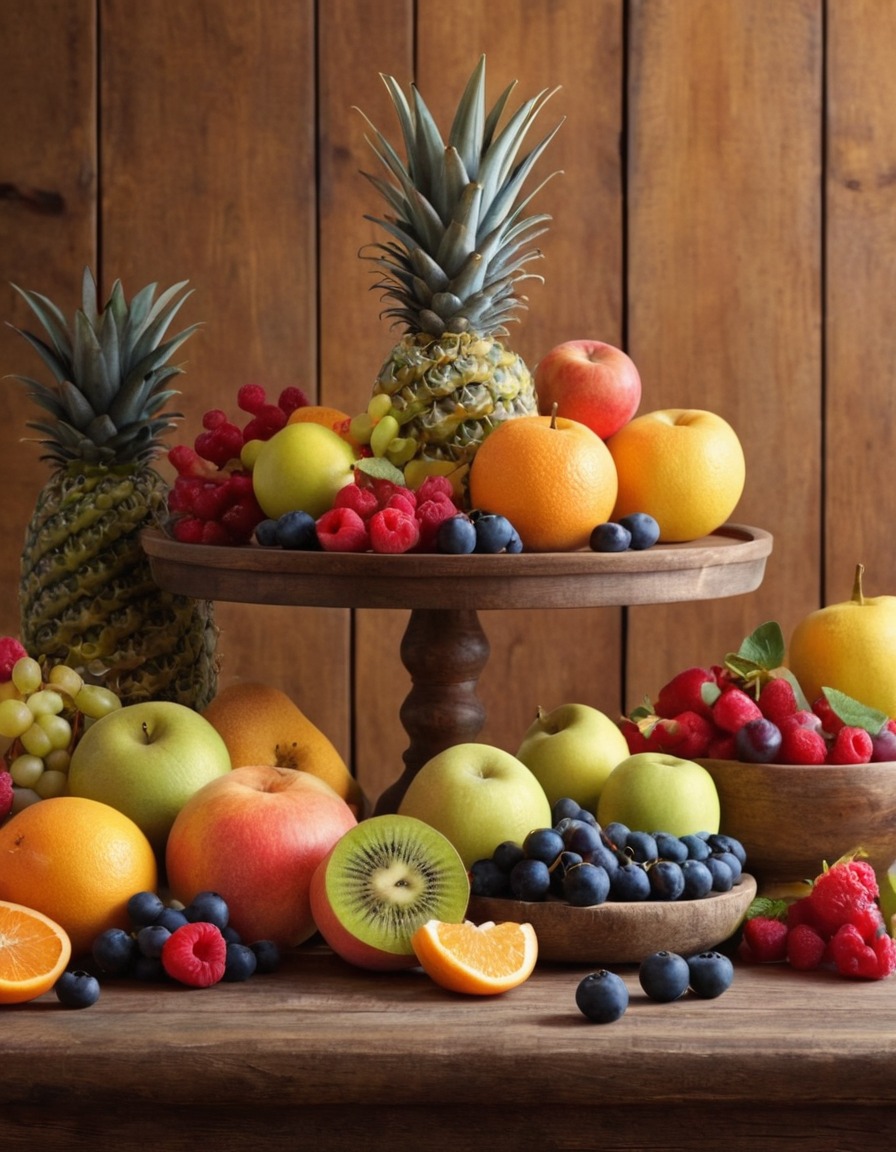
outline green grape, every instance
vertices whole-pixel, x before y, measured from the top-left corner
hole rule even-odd
[[[14,759],[9,767],[10,774],[15,785],[22,788],[33,788],[44,771],[44,761],[39,757],[28,754],[21,754]]]
[[[35,721],[20,737],[22,745],[26,752],[41,758],[45,757],[52,749],[52,744],[49,736],[43,728]]]
[[[0,736],[9,739],[15,739],[21,736],[34,722],[33,714],[24,701],[12,698],[0,701]]]
[[[45,770],[34,786],[34,790],[43,800],[60,796],[66,792],[68,784],[67,774],[57,771]]]
[[[26,696],[40,688],[42,681],[42,673],[40,665],[35,659],[26,656],[20,658],[12,667],[11,678],[17,690]]]
[[[353,417],[350,421],[349,428],[349,434],[358,444],[365,444],[369,443],[374,425],[373,421],[368,413],[363,413]]]
[[[395,437],[388,446],[385,455],[391,463],[400,468],[414,457],[417,451],[418,443],[411,438],[403,437]]]
[[[398,420],[393,416],[387,415],[380,419],[374,427],[370,439],[370,446],[375,456],[380,457],[384,456],[389,445],[395,438],[399,430]]]
[[[49,770],[67,773],[71,762],[71,754],[68,748],[53,748],[47,755],[44,760],[44,767]]]
[[[371,418],[375,422],[390,414],[392,407],[391,397],[384,393],[378,393],[371,398],[368,404],[367,413]]]
[[[67,665],[61,664],[55,666],[50,670],[47,683],[72,698],[77,695],[83,685],[83,679],[79,673]]]
[[[101,685],[85,684],[73,699],[75,706],[86,718],[97,719],[121,707],[121,701],[115,693]]]
[[[38,690],[29,695],[25,701],[29,709],[36,718],[44,715],[57,715],[61,713],[65,705],[63,698],[58,691],[49,688]]]
[[[50,740],[52,750],[68,749],[72,739],[72,727],[68,720],[63,716],[57,714],[45,713],[37,717],[37,722],[46,733]]]

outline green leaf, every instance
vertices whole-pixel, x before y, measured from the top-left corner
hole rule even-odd
[[[846,726],[861,728],[873,736],[878,734],[888,721],[888,715],[874,708],[862,704],[839,690],[823,686],[822,693],[834,713]]]
[[[786,647],[782,631],[778,622],[770,621],[761,625],[743,641],[736,656],[768,670],[777,668],[784,663]]]
[[[744,918],[749,919],[757,917],[786,921],[790,902],[782,899],[775,899],[760,896],[755,898],[751,903]]]
[[[382,457],[365,457],[358,460],[355,465],[356,469],[374,478],[387,480],[401,486],[405,484],[403,473],[389,461]]]

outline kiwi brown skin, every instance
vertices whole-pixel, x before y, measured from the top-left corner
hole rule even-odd
[[[331,949],[344,960],[358,967],[379,971],[398,970],[418,965],[411,941],[414,930],[430,919],[460,923],[466,913],[470,889],[468,873],[458,852],[443,834],[414,817],[388,814],[368,818],[344,834],[317,866],[310,884],[311,912],[318,930]],[[390,884],[395,886],[396,895],[407,895],[409,885],[420,885],[420,893],[404,902],[387,900]],[[382,895],[371,894],[377,877],[389,876]],[[405,866],[410,872],[406,879],[402,874]]]

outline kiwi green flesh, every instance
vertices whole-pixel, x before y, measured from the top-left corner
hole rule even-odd
[[[418,927],[430,919],[455,922],[464,920],[470,891],[468,873],[457,850],[444,835],[417,818],[393,814],[367,818],[342,836],[336,845],[326,869],[325,885],[329,902],[344,926],[365,944],[395,955],[412,955],[411,937]]]

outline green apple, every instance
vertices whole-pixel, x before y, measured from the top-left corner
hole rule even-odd
[[[100,801],[129,816],[143,831],[157,853],[162,853],[176,815],[197,790],[206,783],[231,771],[231,763],[226,744],[211,723],[191,708],[174,702],[151,701],[127,705],[97,720],[83,733],[73,752],[68,775],[69,794]]]
[[[538,708],[536,719],[528,729],[516,754],[540,782],[552,807],[560,798],[569,797],[591,813],[596,813],[599,796],[606,778],[615,766],[629,755],[628,744],[618,725],[609,717],[591,706],[573,703],[559,706],[548,712]]]
[[[896,935],[896,861],[886,871],[878,875],[880,906],[887,930],[892,935]]]
[[[605,781],[597,808],[597,821],[604,826],[613,822],[620,822],[633,830],[649,832],[664,831],[679,836],[705,831],[716,834],[720,826],[720,802],[714,779],[702,765],[667,754],[647,752],[629,756],[616,766]]]
[[[456,745],[435,755],[420,768],[408,787],[397,809],[400,814],[414,816],[440,831],[454,846],[468,868],[477,860],[489,857],[497,846],[505,840],[521,842],[531,829],[551,826],[551,807],[543,788],[527,767],[512,754],[488,744],[469,742]]]

